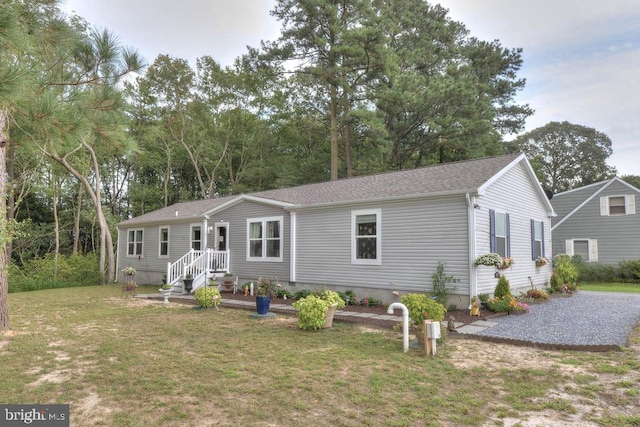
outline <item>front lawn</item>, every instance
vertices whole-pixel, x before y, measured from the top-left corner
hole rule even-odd
[[[600,282],[581,282],[578,289],[590,291],[613,292],[640,293],[640,284],[634,283],[628,283],[608,282],[604,283]]]
[[[331,330],[305,332],[298,329],[294,318],[279,314],[273,319],[258,320],[250,317],[249,311],[223,307],[218,311],[173,303],[167,308],[160,302],[121,297],[121,286],[111,285],[16,293],[9,296],[12,331],[3,334],[0,344],[0,403],[69,403],[72,426],[205,426],[222,425],[303,426],[316,425],[349,426],[511,425],[519,421],[543,426],[547,418],[580,425],[638,425],[640,409],[636,390],[640,389],[640,330],[636,329],[632,347],[621,352],[601,353],[558,352],[449,338],[445,346],[438,346],[438,356],[426,358],[417,348],[403,354],[401,334],[390,330],[377,330],[336,322]]]

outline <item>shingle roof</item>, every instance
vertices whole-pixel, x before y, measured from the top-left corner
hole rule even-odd
[[[287,188],[250,193],[251,196],[293,205],[299,207],[309,207],[317,205],[363,202],[378,200],[470,192],[475,191],[519,157],[520,154],[507,155],[448,163],[394,172],[389,172],[310,184]],[[119,224],[129,226],[148,222],[169,221],[175,218],[178,211],[178,218],[199,217],[240,196],[236,195],[226,197],[175,204],[125,221]]]

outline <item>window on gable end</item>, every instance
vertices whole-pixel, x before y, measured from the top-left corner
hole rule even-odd
[[[509,214],[495,211],[496,210],[490,210],[490,251],[493,253],[497,253],[503,257],[510,257],[510,227]]]
[[[536,258],[545,256],[544,239],[544,221],[536,221],[532,219],[531,222],[531,240],[532,256],[532,260],[536,260]]]

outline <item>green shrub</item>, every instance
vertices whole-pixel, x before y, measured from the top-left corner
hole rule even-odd
[[[561,279],[559,275],[554,272],[551,276],[550,279],[550,290],[555,293],[556,292],[560,292],[562,289],[563,284]]]
[[[303,299],[311,294],[311,291],[304,289],[294,293],[294,299],[297,300]]]
[[[356,305],[357,303],[357,298],[353,290],[348,290],[344,292],[344,294],[345,298],[344,298],[348,305]],[[348,301],[347,303],[347,299],[348,297]]]
[[[438,321],[442,321],[446,312],[446,308],[441,304],[434,300],[428,294],[405,294],[401,296],[400,302],[406,306],[409,312],[409,316],[412,322],[417,325],[421,325],[426,318],[424,313],[427,313],[428,318]]]
[[[281,298],[283,299],[286,295],[287,299],[288,299],[292,297],[292,295],[290,291],[283,289],[278,289],[276,292],[276,293],[277,298]]]
[[[300,329],[305,330],[316,330],[320,329],[324,326],[328,309],[330,304],[318,296],[313,294],[307,296],[298,300],[293,304],[293,308],[297,311],[298,316],[298,320],[297,324]]]
[[[511,296],[510,284],[505,275],[503,273],[499,279],[494,291],[494,297],[499,299],[504,297]]]
[[[20,267],[10,263],[8,273],[8,293],[47,289],[82,286],[95,285],[100,284],[100,277],[98,257],[94,254],[82,255],[58,255],[57,263],[53,254],[48,254],[43,258],[37,258],[26,262]]]
[[[626,282],[640,282],[640,260],[625,260],[618,263],[619,268],[620,280]]]
[[[208,308],[218,304],[222,298],[221,294],[217,287],[199,287],[194,294],[194,298],[196,302],[200,307],[204,308]],[[217,300],[214,300],[214,297],[217,297]]]
[[[338,308],[342,308],[345,307],[345,302],[340,296],[337,292],[329,290],[324,290],[313,293],[322,299],[322,300],[327,301],[329,305],[337,304]]]
[[[558,275],[563,285],[564,284],[570,283],[574,284],[577,280],[578,275],[578,271],[572,259],[569,255],[563,254],[558,254],[553,259],[553,263],[554,273]]]

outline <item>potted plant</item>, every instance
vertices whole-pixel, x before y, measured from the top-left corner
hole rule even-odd
[[[182,280],[184,285],[184,289],[185,293],[190,293],[192,289],[193,280],[193,276],[191,273],[187,273]]]
[[[133,292],[137,287],[134,276],[136,271],[134,267],[128,266],[121,270],[126,276],[126,280],[125,284],[122,289],[124,295],[132,296]]]
[[[256,295],[256,308],[258,315],[265,315],[268,313],[271,299],[275,298],[277,294],[277,288],[281,286],[275,281],[261,277],[260,277],[257,284]]]
[[[447,309],[441,304],[434,300],[428,294],[406,294],[401,296],[400,302],[406,306],[408,310],[410,319],[413,325],[415,334],[420,343],[424,335],[424,321],[430,319],[439,322],[443,321]]]
[[[231,272],[227,272],[222,279],[222,281],[227,291],[231,290],[233,286],[234,282],[234,277],[232,273]]]
[[[298,314],[298,325],[301,330],[314,330],[332,327],[333,317],[337,308],[344,308],[345,302],[336,291],[324,290],[322,291],[313,293],[296,301],[293,305]]]
[[[194,294],[194,298],[199,307],[206,308],[215,307],[217,310],[222,299],[221,293],[217,287],[211,287],[207,286],[205,287],[200,287],[196,290]]]
[[[172,285],[168,283],[165,281],[159,290],[162,294],[164,298],[164,303],[167,304],[169,303],[168,299],[172,292]]]

